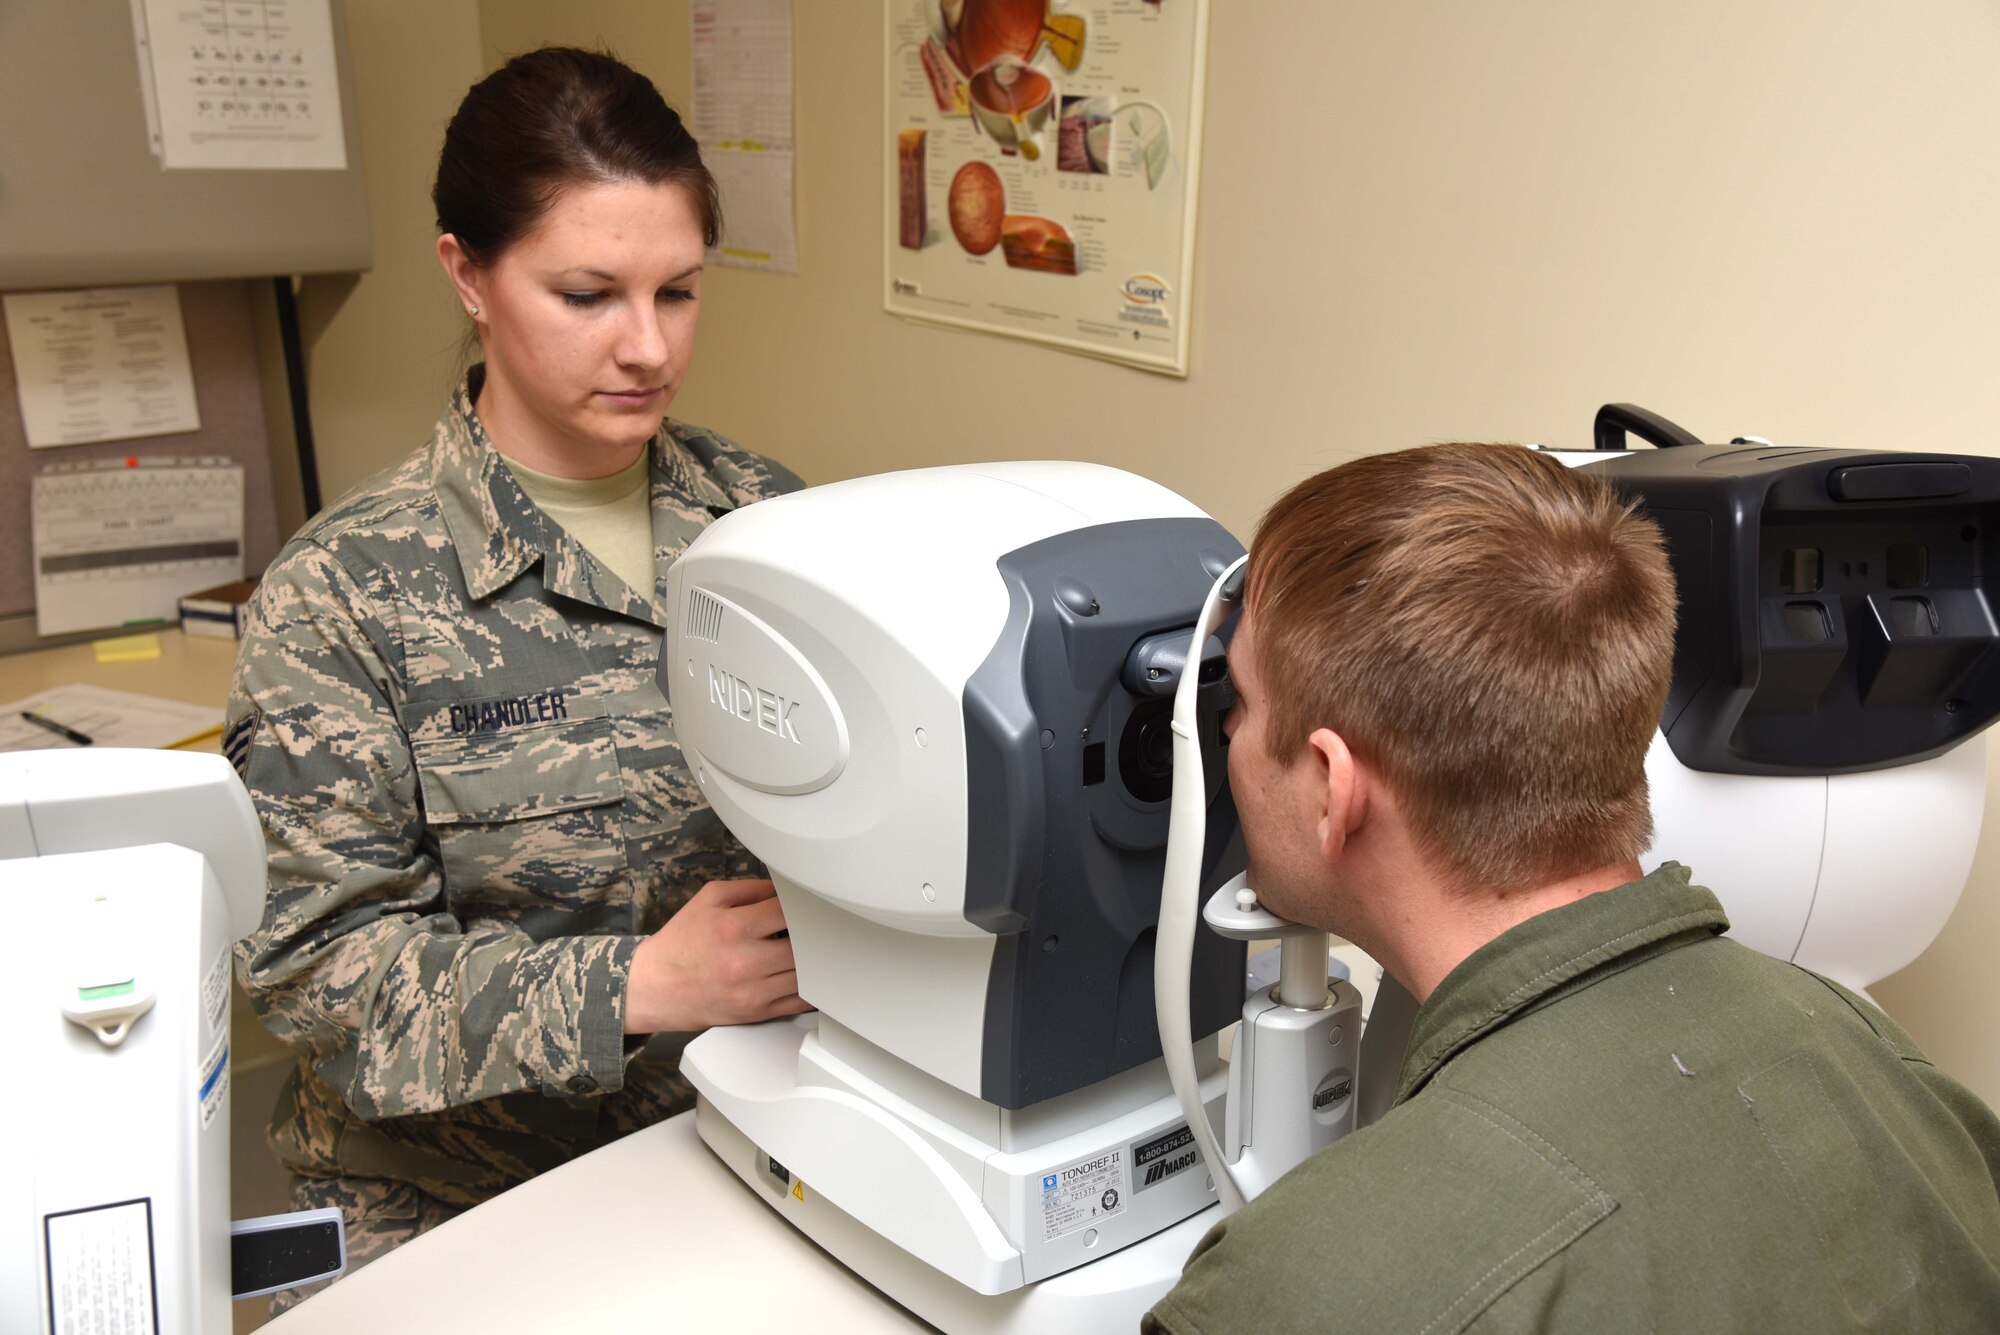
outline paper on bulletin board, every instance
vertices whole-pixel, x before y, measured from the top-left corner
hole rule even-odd
[[[201,426],[177,286],[160,286],[7,294],[1,299],[16,373],[19,403],[28,445],[40,448],[195,431]]]
[[[343,170],[348,166],[330,0],[131,0],[151,148],[164,168]]]
[[[244,468],[221,460],[158,458],[71,466],[59,464],[38,474],[32,481],[31,502],[37,629],[44,636],[175,618],[180,596],[244,576]]]
[[[690,7],[693,58],[691,125],[721,196],[724,228],[719,245],[708,252],[711,262],[785,273],[798,272],[794,201],[793,32],[791,0],[696,0]]]
[[[1019,337],[1175,375],[1186,375],[1208,3],[1197,0],[884,0],[888,80],[885,152],[885,306],[897,315]]]

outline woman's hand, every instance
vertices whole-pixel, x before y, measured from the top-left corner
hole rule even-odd
[[[791,942],[779,935],[786,927],[773,884],[767,880],[710,881],[659,930],[640,943],[628,975],[624,1031],[635,1034],[694,1031],[715,1025],[754,1022],[812,1009],[799,996]]]

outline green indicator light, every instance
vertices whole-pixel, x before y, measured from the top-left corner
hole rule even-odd
[[[93,987],[78,988],[79,999],[86,1001],[92,1001],[111,998],[130,994],[135,991],[135,981],[129,979],[122,982]]]

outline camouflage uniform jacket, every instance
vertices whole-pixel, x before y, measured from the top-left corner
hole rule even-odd
[[[481,368],[474,368],[424,448],[324,511],[287,546],[262,579],[236,667],[224,744],[256,801],[270,856],[267,906],[260,929],[237,947],[237,972],[265,1024],[301,1056],[273,1115],[272,1147],[298,1173],[405,1180],[452,1204],[468,1205],[689,1103],[672,1059],[651,1061],[622,1033],[625,981],[635,947],[709,879],[762,874],[702,800],[672,739],[668,707],[654,681],[665,613],[660,590],[631,590],[524,496],[473,412]],[[668,421],[652,443],[651,506],[657,577],[716,514],[800,485],[791,473],[708,432]]]

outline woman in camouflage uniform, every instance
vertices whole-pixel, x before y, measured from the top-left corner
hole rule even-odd
[[[605,55],[551,48],[518,58],[471,89],[448,127],[434,190],[442,265],[472,319],[482,352],[422,449],[316,516],[265,573],[236,669],[225,746],[257,802],[269,848],[269,896],[261,929],[238,948],[238,972],[264,1022],[300,1056],[273,1116],[271,1144],[295,1177],[295,1205],[342,1207],[355,1265],[531,1175],[689,1106],[672,1035],[804,1010],[770,883],[705,805],[673,741],[668,705],[653,680],[665,613],[660,580],[669,562],[718,514],[799,485],[791,473],[709,432],[665,418],[691,356],[704,248],[718,237],[717,192],[691,137],[649,81]]]

